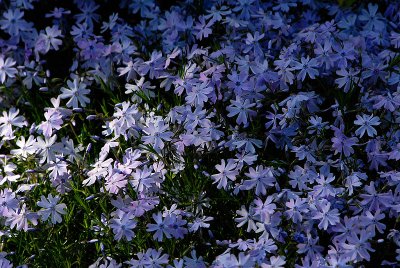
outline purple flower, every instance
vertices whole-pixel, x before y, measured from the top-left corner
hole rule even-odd
[[[215,174],[211,176],[214,181],[214,183],[218,183],[217,188],[219,189],[223,188],[226,189],[228,180],[235,181],[236,177],[239,173],[236,168],[238,167],[233,159],[229,159],[227,163],[226,163],[224,159],[222,159],[220,164],[215,166],[215,168],[220,172],[217,174]]]
[[[310,59],[308,55],[307,58],[302,57],[300,62],[296,61],[292,61],[293,69],[294,70],[300,70],[300,71],[297,76],[297,79],[303,81],[305,80],[307,74],[311,79],[315,79],[318,74],[319,74],[318,69],[319,65],[316,59],[314,59],[316,58]]]
[[[259,216],[262,223],[263,222],[269,223],[271,219],[271,215],[274,214],[275,211],[277,207],[273,202],[272,204],[273,198],[272,196],[268,196],[264,202],[259,198],[255,199],[254,202],[255,207],[254,208],[254,216]]]
[[[388,90],[386,96],[379,95],[375,98],[377,102],[373,105],[373,108],[378,109],[382,108],[382,107],[391,112],[393,112],[400,107],[400,95],[397,91],[395,94],[391,94],[389,90]]]
[[[16,230],[22,230],[27,231],[29,226],[28,223],[28,219],[33,225],[37,225],[37,217],[36,213],[31,212],[26,208],[26,204],[24,203],[21,207],[15,210],[11,210],[6,219],[5,225],[10,226],[11,229],[16,228]]]
[[[164,236],[167,238],[171,238],[172,236],[172,231],[170,227],[174,222],[174,218],[168,215],[163,219],[162,215],[159,211],[157,214],[153,214],[153,218],[156,223],[154,224],[147,224],[147,229],[145,229],[149,232],[155,232],[152,239],[156,239],[158,241],[162,241]]]
[[[51,27],[46,27],[45,32],[46,33],[41,33],[36,41],[35,46],[35,52],[44,54],[47,53],[52,47],[54,50],[58,50],[60,45],[62,44],[62,40],[57,38],[59,37],[61,38],[64,36],[61,34],[61,30],[59,30],[57,25],[55,25]]]
[[[5,60],[3,56],[0,56],[0,82],[4,84],[6,80],[6,76],[7,77],[13,78],[18,72],[16,68],[14,67],[13,66],[17,63],[11,58],[6,58]]]
[[[64,210],[66,209],[66,205],[64,203],[58,204],[60,197],[56,196],[54,197],[50,194],[48,194],[47,200],[42,194],[41,199],[41,201],[37,202],[37,205],[43,208],[43,209],[38,212],[38,215],[41,216],[42,221],[46,221],[51,215],[51,222],[54,224],[63,222],[62,221],[62,217],[60,216],[68,213]]]
[[[361,217],[361,225],[366,228],[367,231],[371,232],[371,235],[375,236],[375,228],[379,233],[383,234],[386,227],[386,225],[385,224],[378,222],[386,217],[385,216],[384,214],[381,214],[380,210],[377,210],[374,215],[369,211],[365,211],[365,216]]]
[[[342,153],[347,157],[354,153],[354,149],[351,147],[357,144],[359,138],[353,137],[350,138],[346,136],[337,128],[333,127],[331,128],[334,129],[334,133],[335,135],[331,140],[333,144],[332,143],[332,147],[335,151],[335,154],[339,153],[342,154]]]
[[[240,188],[240,189],[245,190],[250,190],[254,188],[256,188],[255,192],[257,196],[260,195],[266,195],[266,189],[267,189],[274,186],[276,181],[275,177],[271,169],[272,168],[265,168],[262,166],[257,166],[255,170],[252,166],[249,170],[249,173],[244,174],[251,180],[245,180]]]
[[[201,41],[203,38],[207,38],[212,32],[211,26],[215,23],[214,22],[213,20],[209,20],[207,23],[205,16],[200,16],[199,19],[199,21],[194,27],[197,33],[196,34],[196,38]]]
[[[378,193],[373,182],[369,182],[371,183],[363,188],[365,189],[366,193],[360,194],[361,202],[359,203],[363,206],[368,207],[368,210],[371,211],[383,210],[391,206],[391,202],[393,198],[391,194],[389,193],[381,192],[383,193]]]
[[[164,122],[160,117],[159,120],[154,123],[153,122],[149,122],[147,126],[143,128],[143,132],[147,135],[143,135],[142,140],[144,144],[148,144],[152,145],[155,150],[159,151],[164,148],[164,141],[170,141],[173,134],[174,133],[170,131],[166,131],[169,129],[169,125]]]
[[[210,223],[206,223],[214,219],[213,217],[208,217],[204,216],[201,218],[196,218],[193,223],[189,223],[188,225],[190,233],[191,232],[195,232],[199,230],[201,228],[208,228],[210,227]]]
[[[308,212],[309,209],[307,207],[306,200],[298,197],[295,199],[290,199],[285,205],[289,209],[285,211],[286,216],[287,214],[288,219],[291,219],[294,223],[298,223],[302,222],[304,213]]]
[[[348,242],[349,243],[345,243],[341,244],[345,251],[345,254],[349,256],[351,260],[358,261],[364,260],[369,261],[370,259],[370,255],[368,251],[374,252],[375,250],[372,249],[369,242],[367,241],[371,238],[371,234],[364,230],[363,230],[358,234],[354,232],[347,238]]]
[[[227,108],[228,113],[229,111],[228,117],[232,117],[237,115],[236,123],[240,125],[242,123],[245,127],[248,126],[248,118],[256,115],[256,112],[250,109],[256,105],[255,103],[250,103],[249,99],[242,100],[244,99],[237,97],[236,100],[230,100],[231,104]]]
[[[197,107],[203,107],[205,102],[207,102],[209,97],[208,96],[210,93],[214,91],[213,87],[210,86],[208,82],[203,82],[203,83],[195,85],[188,90],[188,93],[185,99],[187,103]]]
[[[253,219],[251,214],[249,214],[249,213],[243,205],[241,208],[241,209],[236,211],[237,214],[242,217],[236,218],[235,217],[235,222],[238,222],[237,227],[241,227],[245,224],[247,223],[247,232],[250,232],[251,230],[256,231],[257,229],[256,225]]]
[[[10,36],[18,36],[20,35],[20,31],[27,31],[30,27],[30,26],[26,21],[22,19],[24,15],[24,12],[22,12],[18,9],[8,9],[7,11],[3,13],[3,15],[4,19],[0,20],[0,27],[1,29],[6,31]]]
[[[341,78],[337,78],[335,81],[339,88],[343,88],[344,93],[349,91],[351,86],[358,85],[360,80],[360,78],[356,76],[360,73],[359,72],[358,70],[348,69],[350,70],[344,69],[342,69],[340,70],[335,71],[337,72],[335,73],[342,77]]]
[[[114,235],[114,239],[118,241],[124,238],[128,241],[131,241],[135,234],[132,230],[136,227],[137,223],[134,219],[133,215],[132,215],[121,210],[117,210],[115,214],[113,219],[111,219],[109,227],[112,228]]]
[[[53,130],[58,130],[60,129],[62,124],[63,124],[62,115],[58,112],[55,110],[50,110],[52,111],[47,111],[44,115],[46,119],[46,121],[41,123],[38,127],[38,129],[42,132],[45,137],[51,137],[53,133]]]
[[[378,117],[371,115],[369,115],[363,114],[362,117],[356,114],[357,120],[354,121],[354,124],[361,126],[355,131],[355,134],[359,136],[361,138],[367,131],[368,137],[372,137],[378,133],[374,127],[380,125],[380,121]]]
[[[330,209],[331,205],[331,203],[326,201],[326,205],[322,204],[318,206],[318,210],[312,218],[312,219],[316,219],[321,221],[318,225],[319,229],[322,229],[327,230],[328,226],[333,226],[340,222],[339,213],[338,209]]]
[[[113,172],[116,172],[106,178],[105,188],[109,193],[116,194],[121,190],[125,188],[128,182],[128,181],[125,174],[120,173],[116,171]]]

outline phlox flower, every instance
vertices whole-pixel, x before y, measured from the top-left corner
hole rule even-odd
[[[62,40],[57,38],[59,37],[63,37],[62,33],[61,35],[61,30],[59,30],[57,25],[53,25],[52,27],[46,27],[45,32],[40,34],[35,44],[35,52],[44,54],[47,53],[52,47],[54,50],[58,50],[60,45],[62,44]]]
[[[350,137],[345,136],[340,129],[332,127],[334,130],[334,134],[335,136],[331,139],[332,143],[332,147],[335,151],[335,154],[339,153],[342,154],[342,153],[347,157],[354,153],[354,149],[351,147],[357,144],[358,140],[358,138],[354,137],[348,138]]]
[[[251,168],[250,166],[249,173],[244,174],[249,178],[251,178],[249,180],[245,180],[240,188],[241,189],[246,190],[250,190],[254,188],[256,188],[255,193],[257,196],[262,195],[266,195],[266,189],[274,186],[276,181],[275,177],[271,169],[272,168],[265,168],[262,166],[257,166],[255,170],[252,166]]]
[[[69,99],[67,103],[67,107],[78,108],[80,103],[81,107],[86,107],[86,104],[90,103],[90,100],[86,95],[90,93],[90,89],[86,89],[86,84],[82,82],[79,81],[79,78],[75,78],[73,81],[69,80],[67,82],[68,88],[62,87],[61,90],[62,93],[59,97],[62,99]]]
[[[26,21],[22,19],[24,15],[24,14],[23,10],[22,12],[18,9],[11,9],[11,8],[4,12],[3,15],[4,19],[0,20],[0,25],[1,29],[6,31],[6,32],[12,36],[18,36],[20,35],[20,31],[24,31],[28,30],[29,25]]]
[[[391,94],[389,90],[388,90],[386,96],[379,95],[376,97],[376,101],[377,101],[373,106],[373,108],[378,109],[382,108],[383,107],[387,110],[391,112],[393,112],[400,107],[400,94],[399,93]]]
[[[161,268],[165,267],[166,264],[168,264],[169,260],[168,261],[169,255],[167,254],[163,254],[161,249],[158,250],[150,248],[144,253],[137,253],[138,260],[133,259],[125,263],[132,265],[133,266],[129,266],[130,268],[143,267],[148,267]]]
[[[233,159],[229,159],[227,163],[226,163],[224,159],[222,159],[220,164],[215,166],[215,168],[221,173],[215,174],[211,176],[214,181],[214,183],[218,183],[217,188],[219,189],[223,188],[226,189],[228,180],[234,181],[239,173],[236,168],[237,166],[234,160]]]
[[[115,119],[109,123],[108,127],[109,127],[110,131],[113,131],[117,137],[123,135],[127,140],[127,132],[131,131],[136,126],[141,115],[136,105],[132,104],[128,101],[121,103],[115,107],[115,111],[113,115]]]
[[[24,203],[21,207],[15,210],[11,210],[9,214],[7,216],[5,224],[9,226],[12,230],[15,226],[17,231],[18,230],[22,230],[27,231],[29,226],[28,223],[28,219],[33,225],[37,225],[37,216],[36,214],[31,212],[27,209],[26,208],[26,204]]]
[[[118,262],[110,257],[99,257],[96,262],[90,265],[89,268],[121,268],[122,266],[122,264],[116,263]]]
[[[153,187],[156,183],[160,183],[161,181],[156,174],[151,171],[153,171],[151,167],[145,166],[144,165],[143,169],[137,168],[132,175],[133,178],[129,181],[135,191],[139,193],[145,192],[149,189]]]
[[[3,252],[1,252],[0,259],[0,267],[3,268],[13,268],[13,263],[12,263],[4,257],[6,257],[6,254]]]
[[[237,257],[233,254],[228,253],[226,254],[220,255],[216,258],[216,262],[217,266],[215,267],[225,267],[229,268],[238,267],[249,268],[254,267],[255,263],[252,259],[250,254],[246,255],[244,252],[240,252]]]
[[[284,268],[286,263],[285,257],[283,256],[272,256],[270,259],[270,260],[269,264],[263,264],[262,263],[261,268]]]
[[[255,199],[254,202],[255,207],[254,208],[254,216],[259,216],[261,221],[262,222],[266,222],[266,223],[270,222],[271,218],[271,216],[275,211],[277,207],[273,202],[272,204],[273,198],[273,196],[268,196],[264,202],[259,198]]]
[[[84,2],[79,2],[78,8],[80,9],[81,13],[78,14],[74,16],[76,18],[76,22],[79,24],[83,23],[87,25],[91,28],[93,27],[93,21],[97,22],[99,20],[100,16],[94,12],[101,6],[97,5],[94,1],[86,1]]]
[[[375,230],[382,234],[386,228],[386,225],[378,221],[385,219],[385,215],[380,212],[380,210],[376,210],[375,214],[373,214],[369,211],[365,211],[365,216],[361,217],[361,222],[362,226],[366,228],[367,231],[371,232],[372,235],[375,235]]]
[[[13,66],[17,63],[11,58],[6,58],[5,60],[3,56],[0,56],[0,82],[4,84],[7,76],[8,77],[13,78],[18,72],[16,68],[14,67]]]
[[[208,101],[208,96],[214,89],[206,82],[202,82],[204,83],[194,85],[189,91],[185,99],[187,103],[195,106],[199,108],[204,106],[204,103]]]
[[[318,69],[319,65],[316,59],[315,58],[311,59],[310,59],[308,55],[307,58],[302,57],[300,62],[294,61],[292,62],[293,66],[293,70],[300,70],[300,71],[297,76],[297,79],[303,81],[305,80],[307,74],[311,79],[315,79],[318,74],[319,74]]]
[[[241,124],[243,124],[246,128],[248,125],[248,118],[256,115],[256,112],[250,109],[256,105],[255,103],[250,103],[249,99],[242,100],[244,99],[237,97],[236,100],[230,100],[231,104],[227,108],[228,113],[229,111],[228,117],[232,117],[237,115],[236,123],[240,125]]]
[[[342,77],[336,79],[335,82],[338,86],[338,87],[343,89],[344,92],[348,92],[350,89],[352,85],[356,85],[359,83],[360,79],[360,78],[356,76],[360,73],[359,72],[358,70],[348,69],[350,70],[344,69],[340,69],[342,70],[337,70],[336,73],[337,74]]]
[[[368,136],[371,137],[375,136],[377,133],[376,129],[373,127],[380,125],[380,121],[378,117],[371,115],[373,114],[369,115],[363,114],[362,116],[358,115],[356,115],[357,119],[353,123],[360,126],[355,132],[356,135],[360,137],[360,138],[364,136],[365,132],[367,132]]]
[[[288,209],[285,213],[287,215],[288,219],[291,219],[294,223],[298,223],[302,222],[303,218],[303,214],[307,213],[309,210],[305,200],[297,197],[296,199],[291,199],[285,204]]]
[[[16,196],[15,192],[8,188],[6,188],[0,191],[0,216],[7,217],[5,216],[10,215],[11,211],[17,211],[17,210],[19,206],[19,202]]]
[[[319,209],[317,213],[313,216],[313,219],[317,219],[321,221],[318,225],[318,228],[321,229],[327,230],[328,226],[336,225],[336,224],[340,222],[339,213],[338,209],[330,209],[332,203],[328,202],[325,205],[321,204]]]
[[[138,96],[138,92],[139,92],[143,93],[146,97],[150,99],[155,97],[155,93],[153,91],[155,88],[155,86],[151,86],[151,84],[149,81],[145,81],[145,77],[141,77],[135,84],[131,84],[127,83],[125,86],[126,89],[125,94],[127,94],[134,93],[134,94],[131,99],[136,102],[142,102],[142,97]]]
[[[45,15],[46,18],[50,18],[52,17],[56,19],[60,19],[65,15],[71,14],[71,11],[69,10],[65,10],[65,9],[61,7],[62,8],[55,7],[54,9]]]
[[[210,227],[210,223],[206,223],[214,219],[213,217],[208,217],[204,216],[200,218],[196,218],[193,222],[188,224],[189,230],[191,232],[195,232],[201,228],[208,228]]]
[[[133,14],[135,14],[139,12],[140,10],[140,16],[145,17],[152,13],[152,12],[155,8],[155,4],[153,0],[134,0],[129,4],[129,8],[130,8]]]
[[[66,209],[66,205],[64,203],[58,204],[60,200],[60,197],[56,196],[53,197],[50,193],[48,196],[46,199],[42,194],[41,199],[42,200],[37,202],[37,205],[43,208],[38,213],[38,215],[42,217],[41,218],[42,221],[48,221],[46,220],[50,218],[53,224],[60,223],[62,222],[62,217],[60,216],[68,213],[64,210]]]
[[[63,122],[61,114],[55,110],[50,110],[44,113],[46,121],[42,122],[38,127],[38,129],[42,132],[45,137],[51,137],[53,133],[53,130],[58,130],[60,129]]]
[[[0,173],[0,185],[2,185],[6,182],[12,183],[10,182],[15,182],[21,177],[19,174],[15,174],[14,172],[17,168],[17,167],[14,163],[10,162],[8,157],[3,158],[5,159],[0,159],[0,163],[3,171],[3,174]]]
[[[143,128],[143,132],[147,135],[142,135],[142,141],[146,144],[151,144],[156,151],[161,151],[164,147],[164,141],[171,141],[171,137],[173,136],[173,132],[169,131],[166,131],[169,129],[169,125],[165,124],[164,120],[161,119],[156,122],[155,123],[151,122],[148,123],[146,127]]]
[[[238,222],[237,227],[241,227],[247,223],[247,232],[250,232],[251,230],[256,231],[257,229],[252,213],[251,215],[243,205],[241,208],[241,209],[236,211],[236,213],[241,217],[235,218],[235,222]]]
[[[137,223],[135,220],[133,215],[129,213],[125,213],[124,211],[120,210],[118,210],[113,218],[110,222],[110,229],[111,227],[115,236],[114,237],[115,240],[120,241],[124,237],[127,241],[131,241],[135,234],[132,230],[136,227]]]
[[[183,258],[184,260],[185,267],[202,268],[206,268],[206,262],[204,261],[202,256],[197,257],[196,249],[191,251],[191,256],[189,257],[186,256]]]
[[[148,72],[149,74],[150,79],[154,79],[155,77],[159,77],[162,73],[164,69],[163,67],[165,64],[165,60],[162,55],[162,52],[154,51],[153,51],[151,55],[150,60],[143,62],[138,69],[139,70],[141,75],[146,75]]]
[[[106,178],[105,188],[109,193],[116,194],[121,190],[125,188],[128,182],[128,181],[125,174],[122,173],[117,170],[113,170],[111,173],[109,170],[109,174]]]
[[[28,124],[23,116],[18,116],[19,112],[19,110],[13,107],[8,111],[9,112],[3,111],[3,116],[0,117],[0,136],[4,137],[7,139],[12,139],[14,134],[14,132],[12,126],[21,128],[28,125]]]
[[[45,137],[44,141],[42,137],[37,137],[37,141],[34,146],[36,150],[41,156],[40,163],[44,163],[45,162],[49,163],[56,160],[56,154],[60,149],[60,144],[56,143],[57,136],[56,135],[49,137]]]
[[[334,236],[334,241],[337,241],[341,243],[345,242],[348,236],[350,236],[358,227],[360,221],[358,216],[349,218],[350,217],[345,216],[342,221],[331,227],[332,231],[336,233],[335,238]]]
[[[173,218],[169,216],[167,216],[163,219],[162,215],[159,211],[157,214],[153,214],[153,218],[156,223],[155,224],[151,223],[147,224],[147,229],[145,229],[149,232],[155,232],[152,239],[156,239],[158,241],[162,241],[164,236],[167,238],[171,238],[172,236],[172,231],[170,227],[174,222]]]
[[[247,32],[247,36],[245,40],[246,46],[244,50],[243,51],[244,53],[248,53],[249,51],[253,50],[254,54],[257,57],[259,57],[263,55],[263,52],[260,45],[260,41],[264,38],[265,34],[259,34],[259,32],[257,30],[254,34],[248,33]]]
[[[213,20],[209,20],[207,23],[204,16],[200,16],[199,19],[199,23],[198,21],[194,27],[195,31],[196,29],[197,35],[196,33],[196,38],[201,41],[203,38],[207,38],[212,32],[211,26],[215,23],[214,22]]]
[[[363,230],[359,233],[353,232],[348,238],[348,243],[344,243],[340,245],[345,249],[345,254],[349,256],[351,260],[358,261],[364,260],[369,261],[370,259],[370,255],[368,251],[373,252],[376,250],[372,249],[370,243],[368,242],[371,238],[371,234],[365,230]]]

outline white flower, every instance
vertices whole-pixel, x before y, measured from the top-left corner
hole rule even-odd
[[[27,126],[27,122],[26,122],[24,117],[22,116],[18,116],[19,110],[14,107],[10,109],[8,113],[5,111],[3,111],[3,115],[0,119],[0,136],[6,137],[8,139],[13,139],[13,135],[14,133],[12,127],[13,126],[15,126],[21,128],[24,126]]]
[[[86,84],[84,83],[79,82],[79,78],[75,78],[73,81],[69,80],[67,82],[68,88],[62,87],[61,89],[62,93],[59,97],[62,99],[65,99],[70,98],[67,103],[67,107],[78,108],[78,101],[82,107],[86,107],[86,103],[90,103],[90,99],[84,95],[90,94],[90,90],[86,89]]]
[[[5,61],[3,57],[0,57],[0,79],[1,83],[4,83],[6,79],[6,76],[11,77],[11,78],[16,76],[14,75],[17,73],[17,69],[13,67],[12,66],[16,64],[16,62],[10,58],[7,58]]]
[[[40,137],[37,138],[37,142],[34,146],[36,150],[37,149],[42,158],[41,157],[40,163],[44,163],[47,159],[47,163],[49,163],[56,160],[56,155],[55,157],[56,152],[60,149],[60,145],[55,143],[57,136],[55,135],[51,137],[45,137],[45,141]]]

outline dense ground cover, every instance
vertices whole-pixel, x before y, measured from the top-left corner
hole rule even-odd
[[[251,0],[177,1],[132,0],[62,1],[4,0],[0,2],[0,234],[1,243],[0,267],[24,266],[40,267],[311,267],[396,266],[400,261],[400,232],[397,225],[400,218],[400,3],[396,1],[318,1],[314,0],[268,1]]]

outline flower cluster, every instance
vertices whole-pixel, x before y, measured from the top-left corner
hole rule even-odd
[[[117,267],[336,267],[395,265],[400,261],[400,232],[395,228],[400,214],[400,4],[395,1],[381,1],[375,4],[361,1],[276,0],[272,1],[248,0],[181,0],[172,5],[153,0],[111,1],[68,1],[13,0],[0,2],[0,205],[2,249],[10,253],[0,253],[0,266],[27,265],[55,267],[62,261],[70,266]],[[391,249],[378,253],[379,246]]]

